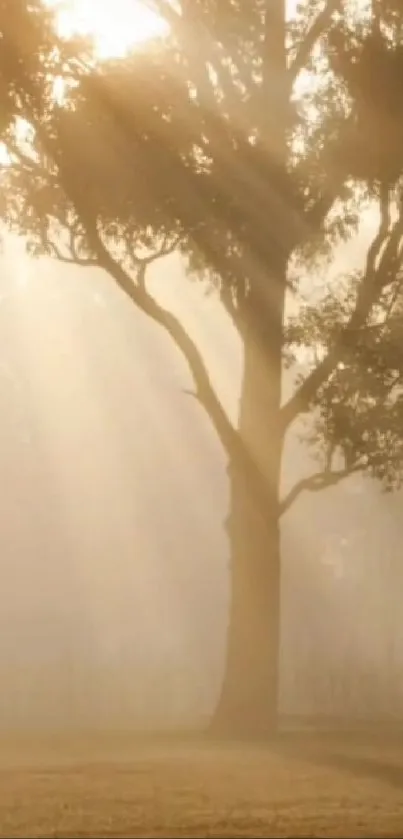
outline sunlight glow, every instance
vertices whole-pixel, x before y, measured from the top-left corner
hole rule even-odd
[[[75,34],[93,37],[98,57],[104,59],[123,56],[134,46],[165,34],[166,30],[165,22],[155,14],[149,10],[141,0],[68,0],[62,3],[58,0],[49,0],[55,7],[60,6],[59,17],[59,27],[62,34],[68,37]]]

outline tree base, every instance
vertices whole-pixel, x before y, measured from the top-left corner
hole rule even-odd
[[[220,702],[211,719],[208,729],[208,734],[212,737],[223,740],[258,740],[271,738],[277,734],[278,728],[278,716],[276,712],[272,713],[268,711],[267,706],[258,713],[256,708],[247,710],[234,707],[225,707],[224,703]]]

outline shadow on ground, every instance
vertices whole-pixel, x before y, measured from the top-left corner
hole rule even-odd
[[[403,789],[403,733],[400,727],[395,729],[388,726],[387,728],[350,730],[346,731],[335,730],[317,733],[310,732],[289,734],[279,738],[275,750],[307,761],[319,767],[328,767],[358,777],[366,778],[387,784],[397,789]]]

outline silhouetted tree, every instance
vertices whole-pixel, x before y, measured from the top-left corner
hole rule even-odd
[[[30,252],[51,254],[76,264],[102,266],[137,306],[166,329],[186,358],[195,381],[197,398],[207,411],[228,456],[231,487],[230,541],[232,594],[225,679],[214,722],[221,731],[264,731],[276,722],[278,686],[280,558],[280,519],[303,490],[321,490],[357,470],[368,470],[391,486],[399,484],[402,462],[399,321],[402,226],[399,187],[401,173],[398,69],[400,65],[401,11],[397,2],[358,4],[348,0],[305,0],[287,25],[284,0],[183,0],[174,6],[167,0],[150,3],[169,23],[170,35],[123,61],[95,65],[86,43],[66,44],[52,35],[52,22],[40,3],[2,2],[0,12],[3,51],[0,55],[4,108],[3,136],[12,164],[4,172],[8,182],[5,216],[11,227],[29,236]],[[244,343],[244,371],[238,430],[231,425],[213,389],[198,349],[180,323],[150,296],[144,279],[149,262],[177,248],[183,252],[191,272],[210,276]],[[286,295],[297,291],[299,265],[330,254],[335,242],[354,231],[362,202],[370,196],[380,206],[380,223],[363,271],[349,279],[344,292],[331,291],[286,326]],[[316,422],[311,437],[322,459],[317,473],[298,484],[280,499],[281,464],[285,435],[296,418],[312,411]],[[312,368],[284,405],[281,393],[283,364],[300,345],[309,345]],[[55,96],[54,79],[64,78],[63,98]],[[18,128],[21,118],[31,126],[32,136]]]

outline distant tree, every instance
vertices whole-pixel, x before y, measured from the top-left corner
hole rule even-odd
[[[63,42],[54,36],[51,19],[39,2],[2,1],[0,12],[3,51],[0,56],[4,118],[3,140],[8,150],[4,215],[10,227],[28,236],[30,250],[82,265],[103,267],[131,300],[169,333],[186,358],[195,381],[196,396],[207,412],[228,456],[231,487],[230,543],[232,593],[225,678],[214,722],[220,731],[264,731],[274,726],[277,716],[280,601],[280,519],[302,491],[326,488],[358,470],[369,471],[390,487],[399,486],[403,460],[401,429],[400,287],[403,228],[399,191],[402,168],[399,69],[401,65],[401,11],[399,2],[303,1],[287,23],[283,0],[180,0],[150,0],[150,5],[168,20],[170,35],[122,61],[95,65],[89,44]],[[182,251],[191,273],[210,277],[244,344],[244,372],[238,429],[231,425],[212,387],[200,353],[184,327],[149,294],[145,281],[147,265],[174,249]],[[379,230],[369,250],[365,269],[322,295],[313,305],[305,302],[298,317],[285,323],[286,294],[297,294],[303,266],[324,263],[338,241],[355,233],[362,205],[370,199],[379,207]],[[286,433],[297,417],[309,413],[315,418],[311,438],[320,459],[317,473],[297,484],[280,499],[281,460]],[[294,349],[304,348],[311,368],[286,404],[281,401],[283,363],[292,363]],[[63,78],[63,98],[55,96],[54,81]],[[31,134],[18,129],[22,120],[30,126]]]

